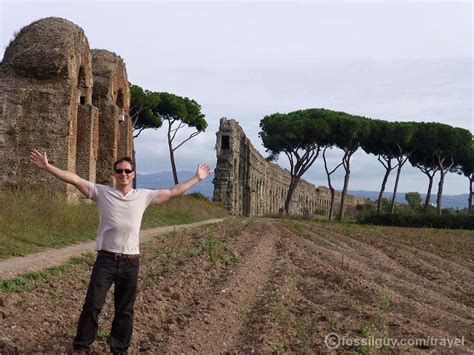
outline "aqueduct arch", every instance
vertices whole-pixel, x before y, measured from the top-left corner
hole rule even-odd
[[[65,19],[51,17],[34,22],[20,30],[6,50],[0,66],[0,156],[5,168],[0,176],[0,186],[40,185],[75,195],[75,190],[50,176],[39,172],[29,162],[29,152],[34,148],[47,152],[51,162],[62,169],[71,171],[91,181],[110,173],[112,164],[105,165],[119,155],[130,155],[132,151],[131,123],[128,114],[130,96],[125,66],[121,58],[110,52],[99,50],[91,51],[85,33],[80,27]],[[109,145],[110,140],[115,151],[110,159],[100,159],[101,152],[109,153],[103,146]],[[119,124],[119,117],[123,109],[124,124]],[[110,178],[100,182],[112,183]]]

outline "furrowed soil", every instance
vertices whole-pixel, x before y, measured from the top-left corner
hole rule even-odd
[[[325,343],[326,335],[333,333],[345,338],[334,352],[385,353],[416,352],[437,353],[474,353],[474,236],[473,232],[348,225],[289,220],[232,218],[222,223],[158,236],[141,246],[139,291],[135,305],[135,318],[131,352],[166,353],[311,353],[332,351]],[[95,255],[86,254],[60,267],[19,280],[4,281],[0,299],[0,352],[69,352]],[[112,289],[101,315],[98,336],[91,349],[96,353],[106,353],[113,312]],[[395,347],[387,344],[387,340],[403,342]],[[382,348],[374,339],[385,339]]]

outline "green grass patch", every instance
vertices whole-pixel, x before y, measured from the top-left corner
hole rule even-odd
[[[282,297],[279,289],[276,289],[275,295],[275,299],[273,303],[271,305],[275,314],[275,322],[281,326],[288,327],[289,323],[289,321],[288,317],[285,313],[285,311],[282,300]]]
[[[13,279],[0,280],[0,293],[8,293],[12,292],[25,291],[30,292],[34,289],[38,287],[45,281],[49,280],[52,275],[58,274],[66,271],[67,267],[66,265],[61,265],[41,270],[43,271],[32,272],[26,273]]]
[[[149,228],[170,225],[191,223],[214,218],[222,218],[228,215],[227,211],[217,204],[215,204],[206,199],[193,195],[181,196],[171,200],[168,202],[149,209],[145,212],[142,224],[142,228]]]
[[[215,265],[219,261],[228,261],[234,264],[239,261],[238,257],[219,240],[213,237],[208,237],[207,239],[201,240],[197,243],[198,250],[202,253],[207,254],[209,261],[209,269]]]
[[[373,335],[376,339],[391,338],[386,327],[381,328],[378,324],[383,315],[389,311],[391,302],[389,295],[384,295],[379,306],[375,309],[374,313],[370,316],[368,320],[363,323],[358,327],[357,332],[358,333],[366,338]],[[384,346],[380,348],[375,347],[372,345],[362,345],[354,347],[358,353],[365,354],[372,354],[376,353],[383,354],[389,354],[391,353],[390,349]]]
[[[311,349],[309,347],[313,334],[320,332],[320,328],[316,326],[312,326],[306,323],[303,317],[297,315],[295,322],[295,326],[297,335],[299,342],[299,349],[298,353],[304,354],[309,353]]]
[[[110,338],[110,332],[105,330],[99,329],[97,333],[97,339],[101,340],[108,344],[109,344]]]
[[[95,205],[81,201],[74,204],[68,203],[66,197],[46,190],[30,191],[26,190],[18,191],[3,191],[0,198],[0,259],[12,256],[21,256],[37,252],[46,248],[60,248],[75,242],[93,239],[98,223],[98,215]]]
[[[448,246],[448,252],[452,254],[452,255],[456,255],[456,256],[460,254],[460,248],[458,244],[454,242],[451,242]]]
[[[295,221],[291,220],[286,220],[286,225],[291,228],[294,233],[301,237],[305,239],[310,239],[310,237],[302,225]]]
[[[47,268],[40,271],[26,273],[12,279],[0,280],[0,293],[21,292],[30,292],[43,284],[47,281],[50,281],[55,276],[70,271],[73,266],[84,266],[91,268],[95,261],[96,253],[88,252],[90,253],[85,253],[78,257],[73,257],[67,262],[63,264]]]

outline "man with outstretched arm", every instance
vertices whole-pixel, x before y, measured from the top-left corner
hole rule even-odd
[[[112,354],[126,354],[130,345],[133,326],[133,307],[136,296],[139,267],[139,231],[143,214],[147,207],[165,202],[174,197],[182,194],[189,190],[192,186],[206,178],[210,172],[210,166],[199,164],[195,176],[184,182],[164,190],[133,189],[132,185],[135,174],[133,160],[127,156],[116,161],[113,166],[115,181],[115,187],[97,184],[88,181],[71,172],[62,170],[49,163],[46,153],[43,154],[36,150],[32,150],[30,157],[31,163],[59,179],[76,187],[82,194],[96,202],[99,210],[100,220],[96,240],[97,257],[91,275],[88,289],[82,311],[79,319],[76,336],[73,342],[74,354],[87,354],[96,336],[98,328],[98,316],[104,305],[107,293],[113,283],[115,283],[114,301],[115,311],[110,337],[110,347]]]

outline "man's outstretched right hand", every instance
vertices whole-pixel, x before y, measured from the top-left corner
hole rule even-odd
[[[30,162],[39,168],[45,170],[49,164],[46,152],[45,151],[44,155],[39,152],[39,151],[35,149],[30,154]]]

